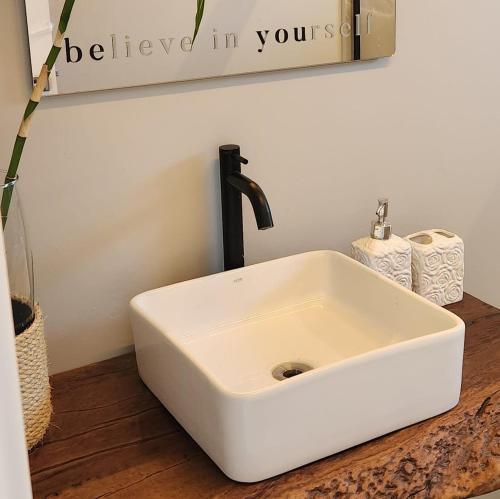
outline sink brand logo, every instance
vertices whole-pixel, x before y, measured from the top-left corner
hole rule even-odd
[[[167,56],[175,51],[185,53],[189,53],[196,49],[191,36],[175,37],[164,37],[153,39],[134,40],[128,34],[120,38],[115,34],[110,34],[107,42],[93,43],[86,48],[72,42],[69,37],[64,39],[65,56],[66,62],[72,64],[82,62],[87,54],[89,60],[98,62],[103,60],[107,57],[112,59],[129,58],[136,56],[148,57],[156,53]],[[362,34],[361,17],[358,13],[354,18],[355,20],[354,27],[349,21],[338,24],[330,23],[322,25],[317,24],[308,26],[271,28],[255,30],[254,42],[255,50],[262,55],[271,45],[277,46],[294,43],[314,43],[321,39],[332,40],[339,38],[350,38],[354,35],[358,36]],[[209,41],[211,51],[239,49],[240,45],[240,34],[233,32],[219,33],[218,29],[214,28]],[[364,33],[369,36],[373,31],[373,13],[366,13],[366,20]],[[202,42],[198,39],[197,44]]]

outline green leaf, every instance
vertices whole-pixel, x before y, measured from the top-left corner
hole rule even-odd
[[[203,17],[205,4],[205,0],[197,0],[197,8],[195,20],[195,27],[193,37],[193,44],[196,39]]]

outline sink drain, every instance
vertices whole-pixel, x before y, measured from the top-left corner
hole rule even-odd
[[[272,370],[272,374],[274,378],[280,381],[291,378],[304,373],[313,369],[313,367],[307,364],[296,362],[287,362],[279,365]]]

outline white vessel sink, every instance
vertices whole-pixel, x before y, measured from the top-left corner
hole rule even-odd
[[[146,384],[220,468],[232,479],[245,482],[260,481],[449,410],[458,403],[460,393],[464,332],[464,323],[457,317],[339,253],[328,251],[319,251],[285,258],[174,285],[141,294],[131,301],[131,314],[140,376]],[[272,375],[291,375],[308,366],[311,370],[280,381]]]

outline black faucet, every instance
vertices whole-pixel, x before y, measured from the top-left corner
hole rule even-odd
[[[240,147],[236,145],[224,145],[219,148],[222,214],[223,232],[224,264],[224,271],[244,267],[243,221],[242,210],[242,193],[248,197],[252,205],[259,231],[274,227],[270,208],[266,197],[259,185],[241,173],[241,164],[247,164],[248,160],[240,156]]]

